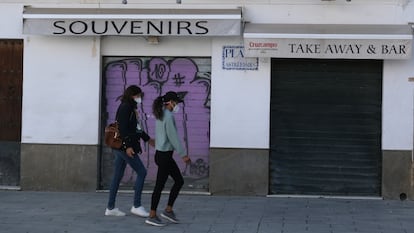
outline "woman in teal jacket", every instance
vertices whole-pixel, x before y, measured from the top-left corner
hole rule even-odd
[[[177,112],[179,107],[179,103],[183,102],[175,92],[168,92],[163,96],[161,96],[154,100],[153,107],[153,113],[156,119],[155,142],[156,153],[155,154],[155,162],[158,167],[156,182],[152,196],[151,203],[151,211],[145,223],[156,226],[164,226],[165,224],[157,216],[156,212],[160,199],[162,191],[169,176],[173,177],[174,183],[171,189],[166,209],[161,214],[161,216],[171,222],[175,223],[179,222],[173,211],[173,205],[184,183],[184,181],[180,171],[173,157],[173,152],[176,151],[181,157],[185,163],[189,164],[191,161],[180,141],[177,130],[173,113]]]

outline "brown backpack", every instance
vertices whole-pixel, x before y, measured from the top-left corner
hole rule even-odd
[[[105,144],[110,147],[114,149],[120,149],[122,146],[122,141],[121,136],[119,132],[118,126],[118,122],[112,122],[114,123],[110,123],[109,125],[105,127]]]

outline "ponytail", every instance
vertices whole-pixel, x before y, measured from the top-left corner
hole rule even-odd
[[[153,113],[156,119],[161,120],[162,120],[163,116],[163,105],[164,105],[163,101],[163,97],[161,95],[154,100],[152,107]]]

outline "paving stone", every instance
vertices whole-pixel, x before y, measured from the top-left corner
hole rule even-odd
[[[108,217],[104,216],[108,193],[77,193],[55,192],[0,191],[0,232],[17,233],[97,233],[113,232],[132,233],[140,232],[163,233],[414,233],[414,202],[410,201],[356,200],[331,199],[325,198],[316,199],[312,198],[281,198],[214,196],[180,195],[176,203],[175,210],[182,224],[169,224],[165,227],[155,227],[145,224],[145,219],[130,214],[129,210],[132,204],[133,197],[132,193],[119,193],[117,199],[116,206],[128,214],[124,217]],[[151,194],[144,194],[142,198],[144,206],[149,210]],[[169,195],[163,195],[160,204],[160,211],[164,208]]]

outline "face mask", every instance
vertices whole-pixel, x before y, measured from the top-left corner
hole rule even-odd
[[[134,98],[134,100],[137,104],[141,104],[142,102],[142,101],[141,97],[137,97],[139,98]]]
[[[176,113],[178,112],[180,108],[179,109],[179,105],[175,105],[173,109],[173,112]]]

